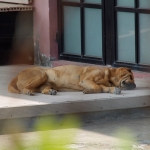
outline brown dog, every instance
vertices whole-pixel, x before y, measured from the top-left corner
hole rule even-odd
[[[40,92],[44,94],[56,95],[58,91],[63,90],[67,90],[71,89],[74,90],[83,91],[84,94],[93,93],[102,93],[100,92],[109,93],[121,94],[121,89],[134,89],[136,86],[134,82],[134,78],[133,74],[129,68],[101,68],[93,66],[81,67],[82,66],[65,65],[67,66],[63,66],[52,68],[37,68],[39,67],[31,68],[27,69],[18,74],[10,83],[8,86],[8,91],[12,93],[18,93],[16,94],[22,93],[30,95],[34,95],[34,92]]]

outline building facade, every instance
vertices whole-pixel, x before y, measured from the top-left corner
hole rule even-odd
[[[33,42],[34,48],[34,59],[36,64],[44,65],[48,66],[52,60],[68,60],[82,62],[86,62],[95,64],[117,66],[126,66],[138,70],[146,71],[150,71],[150,61],[149,57],[150,53],[150,48],[149,44],[150,36],[150,4],[149,0],[79,0],[34,0],[32,4],[33,8],[33,33],[34,38]],[[18,50],[15,54],[15,60],[18,60],[19,56],[18,54],[21,45],[24,52],[28,51],[24,47],[28,45],[23,42],[24,44],[19,44]],[[1,54],[5,53],[6,55],[7,44],[1,44]],[[22,35],[26,35],[23,37],[30,40],[31,36],[21,32],[19,39],[21,39]],[[16,13],[10,12],[1,12],[1,16],[5,15],[6,13],[11,15]],[[1,26],[6,28],[6,23],[1,21]],[[28,61],[33,59],[29,56],[27,56]],[[23,27],[21,31],[25,31],[23,25],[20,25]],[[22,53],[22,58],[27,54]],[[3,39],[1,39],[1,43],[4,43]],[[22,22],[26,20],[24,19],[21,19]],[[30,28],[31,29],[32,24],[30,24]],[[1,11],[5,11],[2,8]],[[5,20],[4,16],[3,18],[4,22]],[[29,0],[24,0],[25,2]],[[14,27],[9,24],[9,26]],[[9,37],[7,36],[7,37],[9,41]],[[25,18],[28,20],[28,17]],[[32,30],[30,30],[31,34]],[[2,58],[4,58],[2,54]]]
[[[150,36],[150,4],[149,0],[91,0],[47,0],[43,1],[39,0],[35,0],[34,2],[35,12],[34,10],[35,24],[34,26],[35,32],[34,38],[35,37],[37,44],[40,48],[40,52],[53,60],[58,59],[69,60],[92,63],[105,65],[120,66],[125,66],[130,67],[134,69],[141,70],[149,70],[150,65],[150,61],[149,57],[150,53],[150,48],[149,44]]]

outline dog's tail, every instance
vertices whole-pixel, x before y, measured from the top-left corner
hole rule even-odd
[[[18,79],[16,76],[10,83],[8,86],[8,91],[11,93],[21,94],[20,93],[19,89],[18,89],[16,84]]]

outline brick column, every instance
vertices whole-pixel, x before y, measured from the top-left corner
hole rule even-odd
[[[35,64],[47,66],[50,66],[50,60],[54,59],[57,60],[58,58],[58,46],[56,42],[55,41],[55,35],[58,30],[57,8],[57,0],[34,0],[33,7],[34,5],[34,40],[35,58]]]

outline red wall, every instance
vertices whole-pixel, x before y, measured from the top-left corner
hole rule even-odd
[[[58,59],[58,46],[56,42],[55,43],[56,33],[58,31],[58,27],[57,12],[57,0],[34,0],[33,7],[34,5],[34,39],[35,43],[34,44],[36,48],[38,42],[38,47],[41,54],[45,54],[47,56],[45,57],[50,57],[56,59]]]

